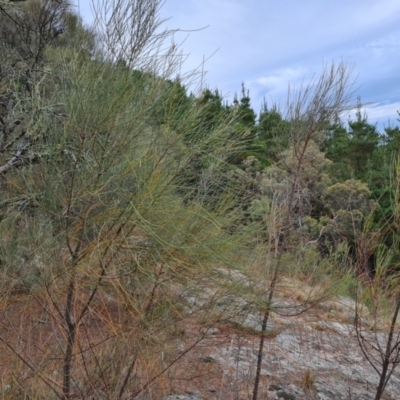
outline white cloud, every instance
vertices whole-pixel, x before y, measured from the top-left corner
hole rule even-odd
[[[308,69],[301,67],[296,69],[292,68],[287,68],[280,70],[278,70],[269,75],[258,78],[254,81],[248,83],[254,83],[259,85],[263,87],[268,90],[276,90],[280,91],[285,85],[286,89],[289,83],[299,79],[299,78],[303,79]]]
[[[383,128],[389,126],[394,125],[398,125],[398,117],[397,111],[400,111],[400,101],[398,102],[383,104],[377,103],[365,105],[360,108],[362,115],[366,115],[370,124],[376,124],[379,130],[383,132]],[[341,115],[341,119],[344,123],[349,120],[356,120],[356,115],[357,109],[353,109],[348,112]]]
[[[384,105],[378,104],[370,105],[365,107],[365,110],[368,116],[368,120],[372,123],[379,122],[387,125],[390,121],[391,124],[398,124],[397,118],[398,116],[397,111],[400,110],[400,102],[396,102],[389,104],[382,104]]]

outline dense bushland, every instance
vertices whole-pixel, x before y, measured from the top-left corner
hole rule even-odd
[[[205,337],[202,330],[186,341],[180,324],[193,316],[207,328],[238,312],[222,304],[224,299],[240,298],[263,315],[258,371],[261,366],[265,328],[270,314],[280,308],[272,301],[282,276],[293,274],[319,283],[320,291],[298,302],[302,312],[334,291],[343,278],[357,281],[361,292],[375,283],[387,299],[395,295],[398,252],[398,206],[394,156],[398,150],[399,127],[389,127],[382,134],[359,112],[356,120],[344,125],[337,116],[354,104],[349,70],[343,64],[326,69],[321,78],[290,99],[286,111],[264,105],[257,119],[245,86],[231,104],[225,103],[218,90],[189,94],[185,81],[197,75],[175,77],[182,56],[175,44],[163,47],[174,31],[160,31],[159,0],[98,2],[94,6],[96,25],[90,30],[63,0],[0,2],[0,173],[2,196],[0,204],[0,297],[2,324],[0,329],[2,397],[9,398],[134,398],[151,389],[155,399],[169,393],[165,376],[174,377],[176,365]],[[231,282],[225,273],[230,270],[240,271],[250,282]],[[386,369],[399,361],[390,354],[382,362]],[[261,267],[257,272],[247,268],[256,257]],[[257,285],[251,287],[251,273],[256,275]],[[257,375],[253,397],[257,398]]]

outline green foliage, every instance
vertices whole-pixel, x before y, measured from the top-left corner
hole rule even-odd
[[[74,390],[72,383],[83,370],[92,390],[101,375],[102,389],[117,399],[126,391],[142,390],[142,384],[135,379],[128,379],[136,362],[144,360],[153,346],[168,354],[168,338],[177,322],[186,315],[184,298],[181,293],[202,283],[209,288],[217,274],[215,266],[235,267],[252,238],[241,224],[243,218],[240,193],[235,192],[228,164],[241,150],[244,128],[239,128],[234,111],[222,106],[219,94],[205,93],[201,98],[186,95],[186,87],[178,80],[166,80],[152,72],[133,70],[122,62],[113,63],[76,46],[73,36],[82,34],[79,19],[67,17],[70,36],[57,43],[47,43],[39,55],[44,66],[37,74],[30,71],[23,83],[15,80],[14,71],[2,77],[6,87],[4,96],[13,100],[13,108],[5,108],[1,121],[3,129],[1,166],[3,197],[1,204],[0,232],[2,237],[0,249],[2,282],[7,282],[6,298],[19,293],[30,297],[41,314],[49,305],[55,311],[48,315],[60,337],[59,345],[43,344],[42,352],[25,366],[35,377],[27,387],[57,370],[62,371],[62,381],[47,385],[61,398],[69,398]],[[79,348],[86,345],[84,331],[92,314],[97,316],[100,334],[93,339],[96,343],[82,358]],[[27,348],[9,339],[15,354],[22,354]],[[150,373],[150,382],[160,371]],[[109,371],[107,361],[115,363]]]
[[[250,130],[252,134],[252,138],[254,141],[254,137],[256,129],[256,114],[251,107],[251,101],[248,89],[247,92],[243,83],[242,86],[240,102],[236,95],[233,101],[233,106],[236,110],[237,114],[237,122]]]
[[[348,152],[351,157],[350,162],[354,176],[354,177],[359,179],[365,176],[370,165],[373,165],[373,156],[379,143],[380,138],[375,126],[368,123],[366,117],[361,115],[361,111],[358,111],[356,115],[356,121],[349,121],[349,126],[350,130],[349,133],[350,139]]]
[[[390,152],[397,154],[400,150],[400,128],[397,126],[390,126],[385,128],[385,141],[388,148]]]
[[[212,91],[206,88],[196,100],[196,104],[199,106],[201,111],[198,115],[198,123],[201,124],[201,132],[205,133],[209,131],[218,127],[225,119],[229,113],[229,108],[223,104],[223,99],[221,95],[218,90]],[[191,136],[187,139],[191,141],[196,141],[197,138]]]
[[[325,136],[320,149],[325,152],[326,157],[333,161],[330,170],[330,175],[335,179],[341,181],[351,178],[351,172],[349,162],[349,145],[350,139],[346,128],[340,124],[333,124],[326,129]]]
[[[356,180],[350,180],[342,183],[337,183],[327,188],[327,192],[324,201],[325,205],[333,212],[341,210],[352,211],[358,211],[367,216],[371,210],[371,202],[369,199],[371,192],[366,184]]]
[[[190,295],[211,295],[197,311],[204,317],[226,291],[248,296],[268,321],[280,275],[299,277],[328,291],[356,286],[348,248],[352,248],[358,257],[378,253],[377,275],[394,278],[398,253],[397,205],[391,201],[397,189],[390,182],[392,153],[399,150],[399,127],[387,127],[385,137],[359,113],[348,125],[330,124],[345,106],[346,71],[340,66],[329,71],[291,104],[285,114],[264,104],[257,122],[248,90],[242,85],[241,95],[228,106],[219,91],[204,90],[199,96],[189,95],[183,79],[166,79],[175,47],[165,54],[155,54],[157,62],[151,63],[145,36],[131,38],[132,52],[128,58],[117,39],[121,21],[114,21],[114,42],[103,43],[100,35],[85,28],[65,2],[31,0],[17,5],[0,5],[0,104],[0,170],[2,194],[0,213],[1,298],[7,310],[12,296],[20,296],[50,319],[58,343],[46,342],[37,354],[25,358],[29,341],[24,337],[11,338],[7,345],[16,359],[24,361],[32,383],[36,378],[46,382],[51,397],[68,398],[76,394],[71,383],[84,373],[90,397],[98,388],[110,398],[122,398],[123,393],[138,394],[166,371],[174,362],[171,341],[180,336],[176,327],[189,311]],[[261,244],[263,257],[261,282],[256,292],[221,278],[221,268],[239,268],[257,240]],[[147,357],[165,353],[165,358],[141,376],[133,372],[151,364]],[[96,323],[100,333],[89,342],[90,330]],[[149,3],[150,17],[160,2]],[[52,374],[54,370],[62,370],[62,381]],[[218,306],[208,314],[218,319]],[[12,320],[9,329],[20,332]],[[309,304],[321,295],[307,297]],[[26,387],[25,394],[39,389]]]
[[[385,134],[380,134],[377,130],[376,126],[369,124],[366,115],[362,116],[360,110],[355,121],[349,121],[347,130],[344,125],[336,124],[330,126],[327,130],[327,135],[325,139],[322,143],[322,149],[333,162],[329,172],[334,181],[342,182],[354,179],[367,183],[370,191],[370,198],[379,203],[380,207],[376,209],[375,216],[376,224],[384,217],[388,218],[393,211],[391,207],[391,198],[393,195],[390,188],[391,164],[395,148],[395,144],[396,128],[387,128]]]
[[[276,107],[269,109],[268,108],[266,103],[264,103],[260,113],[259,120],[257,138],[253,145],[253,152],[260,160],[263,166],[266,167],[279,160],[279,154],[283,151],[288,148],[290,135],[290,123],[284,120]]]

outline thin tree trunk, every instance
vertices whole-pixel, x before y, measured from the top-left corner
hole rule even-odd
[[[271,306],[276,284],[278,278],[278,274],[280,262],[280,256],[275,268],[273,277],[271,283],[267,301],[267,308],[264,314],[262,323],[260,339],[257,361],[256,373],[252,400],[257,400],[258,396],[258,392],[261,373],[262,362],[263,356],[263,351],[265,339],[265,334],[271,310]]]
[[[63,395],[65,400],[70,399],[71,372],[71,366],[73,353],[73,349],[75,341],[76,335],[76,325],[73,313],[74,309],[75,287],[75,274],[73,273],[70,279],[70,282],[68,288],[66,307],[65,312],[65,316],[67,324],[67,345],[65,353],[63,369]]]
[[[253,400],[257,400],[258,394],[259,385],[261,373],[261,369],[263,356],[263,351],[265,339],[265,334],[268,321],[270,313],[269,308],[268,309],[264,314],[262,325],[261,334],[260,338],[258,354],[255,381],[253,392],[253,396],[252,398]]]
[[[392,347],[394,331],[400,309],[400,293],[398,293],[396,300],[396,306],[391,323],[391,325],[387,342],[386,349],[382,366],[382,370],[380,374],[380,379],[375,398],[375,400],[379,400],[381,399],[388,381],[390,373],[388,377],[388,371],[391,360],[390,358],[394,348]],[[396,342],[395,347],[400,345],[400,343]]]

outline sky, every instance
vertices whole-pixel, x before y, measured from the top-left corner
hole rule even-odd
[[[199,67],[206,60],[204,67],[206,74],[203,85],[211,89],[218,89],[227,100],[231,101],[236,92],[240,95],[242,82],[249,91],[253,108],[258,113],[264,98],[268,105],[284,104],[289,86],[295,89],[319,76],[326,65],[342,62],[354,68],[352,76],[355,81],[355,87],[371,123],[377,123],[379,128],[397,124],[397,112],[400,108],[400,0],[394,0],[236,0],[167,0],[160,11],[161,18],[169,18],[164,27],[186,30],[175,35],[175,40],[181,44],[183,52],[189,56],[182,68],[183,72]],[[80,13],[86,23],[91,23],[90,0],[79,0]]]

